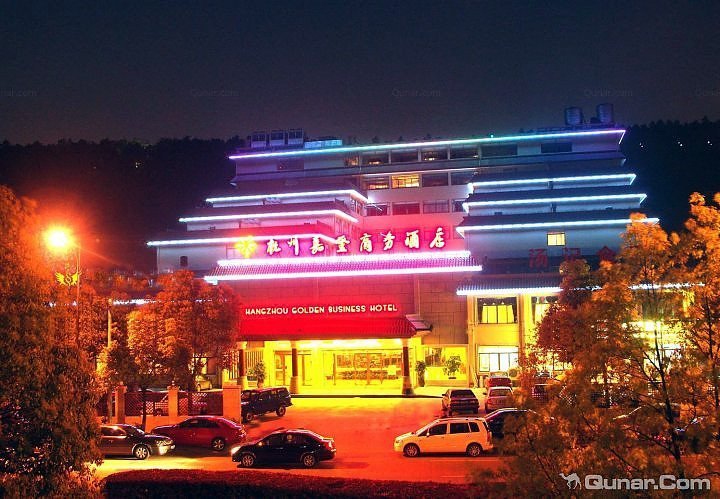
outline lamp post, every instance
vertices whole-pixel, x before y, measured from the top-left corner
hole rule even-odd
[[[64,253],[70,248],[74,248],[76,260],[75,273],[67,275],[60,273],[55,273],[60,284],[70,287],[76,285],[76,311],[75,338],[78,348],[80,343],[80,288],[81,284],[80,279],[81,274],[80,267],[80,246],[76,241],[69,230],[65,228],[56,227],[48,230],[45,235],[46,243],[50,250],[57,253]]]

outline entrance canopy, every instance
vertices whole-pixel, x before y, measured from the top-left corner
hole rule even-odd
[[[291,318],[283,317],[275,317],[243,318],[240,322],[238,338],[242,340],[311,340],[344,339],[391,338],[408,338],[430,330],[430,326],[414,316],[410,318],[404,317],[380,318],[340,318],[296,317]]]

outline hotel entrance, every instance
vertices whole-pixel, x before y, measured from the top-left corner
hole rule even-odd
[[[338,350],[334,351],[322,351],[323,360],[325,384],[337,386],[347,385],[396,384],[401,383],[402,363],[402,350]]]
[[[292,375],[292,355],[290,351],[275,351],[275,386],[290,386],[290,382]],[[304,386],[312,385],[313,376],[312,361],[312,355],[308,352],[298,352],[298,371],[299,383]]]

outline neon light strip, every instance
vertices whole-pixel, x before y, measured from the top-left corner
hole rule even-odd
[[[528,294],[547,293],[558,293],[562,291],[562,288],[558,287],[539,287],[535,288],[505,288],[482,290],[457,290],[456,295],[459,296],[475,296],[498,295]]]
[[[359,255],[353,254],[344,256],[316,257],[274,258],[242,259],[228,259],[220,260],[216,263],[221,267],[236,266],[284,265],[314,264],[321,263],[327,264],[340,263],[366,263],[395,261],[418,260],[424,259],[433,260],[452,258],[466,258],[470,256],[470,252],[466,250],[460,251],[449,251],[406,253],[383,254],[373,255]]]
[[[610,174],[606,175],[575,176],[571,177],[544,178],[532,179],[505,180],[497,181],[473,182],[467,184],[473,187],[497,186],[508,185],[533,184],[537,183],[560,182],[583,181],[602,180],[629,179],[631,185],[634,181],[637,175],[633,174]]]
[[[332,214],[354,223],[358,223],[359,220],[337,209],[330,209],[328,210],[314,210],[291,212],[265,213],[251,214],[222,215],[191,217],[180,218],[179,221],[182,222],[217,221],[262,218],[297,217],[315,215]]]
[[[520,205],[525,204],[539,204],[557,202],[568,202],[591,201],[610,200],[633,199],[639,199],[641,203],[648,196],[645,194],[624,194],[620,195],[608,195],[586,196],[567,197],[547,198],[536,198],[520,200],[476,201],[463,203],[469,207],[476,206]]]
[[[344,190],[334,190],[292,193],[283,193],[256,195],[234,196],[207,198],[205,201],[209,203],[240,201],[249,200],[257,200],[269,198],[284,198],[307,197],[312,197],[337,194],[348,194],[352,197],[367,204],[370,200],[355,190],[346,189]]]
[[[295,234],[291,235],[279,235],[257,236],[239,236],[215,238],[207,238],[180,240],[149,241],[146,246],[156,247],[154,246],[167,246],[188,245],[201,244],[224,243],[233,243],[242,240],[251,239],[255,241],[267,241],[271,239],[289,239],[294,237],[299,238],[308,238],[318,237],[322,240],[330,244],[337,244],[336,239],[327,236],[323,234]]]
[[[523,141],[543,139],[552,139],[572,137],[612,135],[621,135],[625,134],[625,129],[610,129],[579,132],[562,132],[543,134],[537,134],[490,138],[459,139],[421,142],[373,145],[369,146],[339,147],[320,149],[257,153],[252,153],[240,155],[230,155],[229,159],[234,160],[260,158],[316,155],[321,154],[338,154],[352,152],[363,152],[386,151],[394,149],[411,149],[425,147],[434,147],[458,145],[467,145],[514,141]]]
[[[479,226],[457,227],[457,231],[462,234],[467,231],[485,231],[509,229],[530,228],[570,227],[581,226],[623,225],[631,224],[634,221],[630,219],[618,219],[614,220],[580,221],[556,222],[528,223],[514,224],[487,225]],[[659,223],[659,218],[646,218],[638,221],[642,223]]]
[[[215,284],[219,281],[240,280],[246,281],[251,280],[284,279],[332,277],[343,277],[383,275],[397,275],[420,274],[445,273],[470,272],[478,272],[483,270],[481,265],[473,266],[457,266],[411,269],[398,269],[354,270],[332,271],[323,272],[319,271],[309,272],[299,272],[268,274],[256,274],[248,275],[238,274],[223,276],[205,276],[204,279],[209,282]]]

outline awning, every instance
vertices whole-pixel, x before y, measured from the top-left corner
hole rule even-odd
[[[414,316],[412,320],[406,317],[376,318],[317,318],[277,317],[245,318],[241,319],[238,336],[238,340],[319,340],[342,339],[380,339],[409,338],[430,330],[431,326]]]

